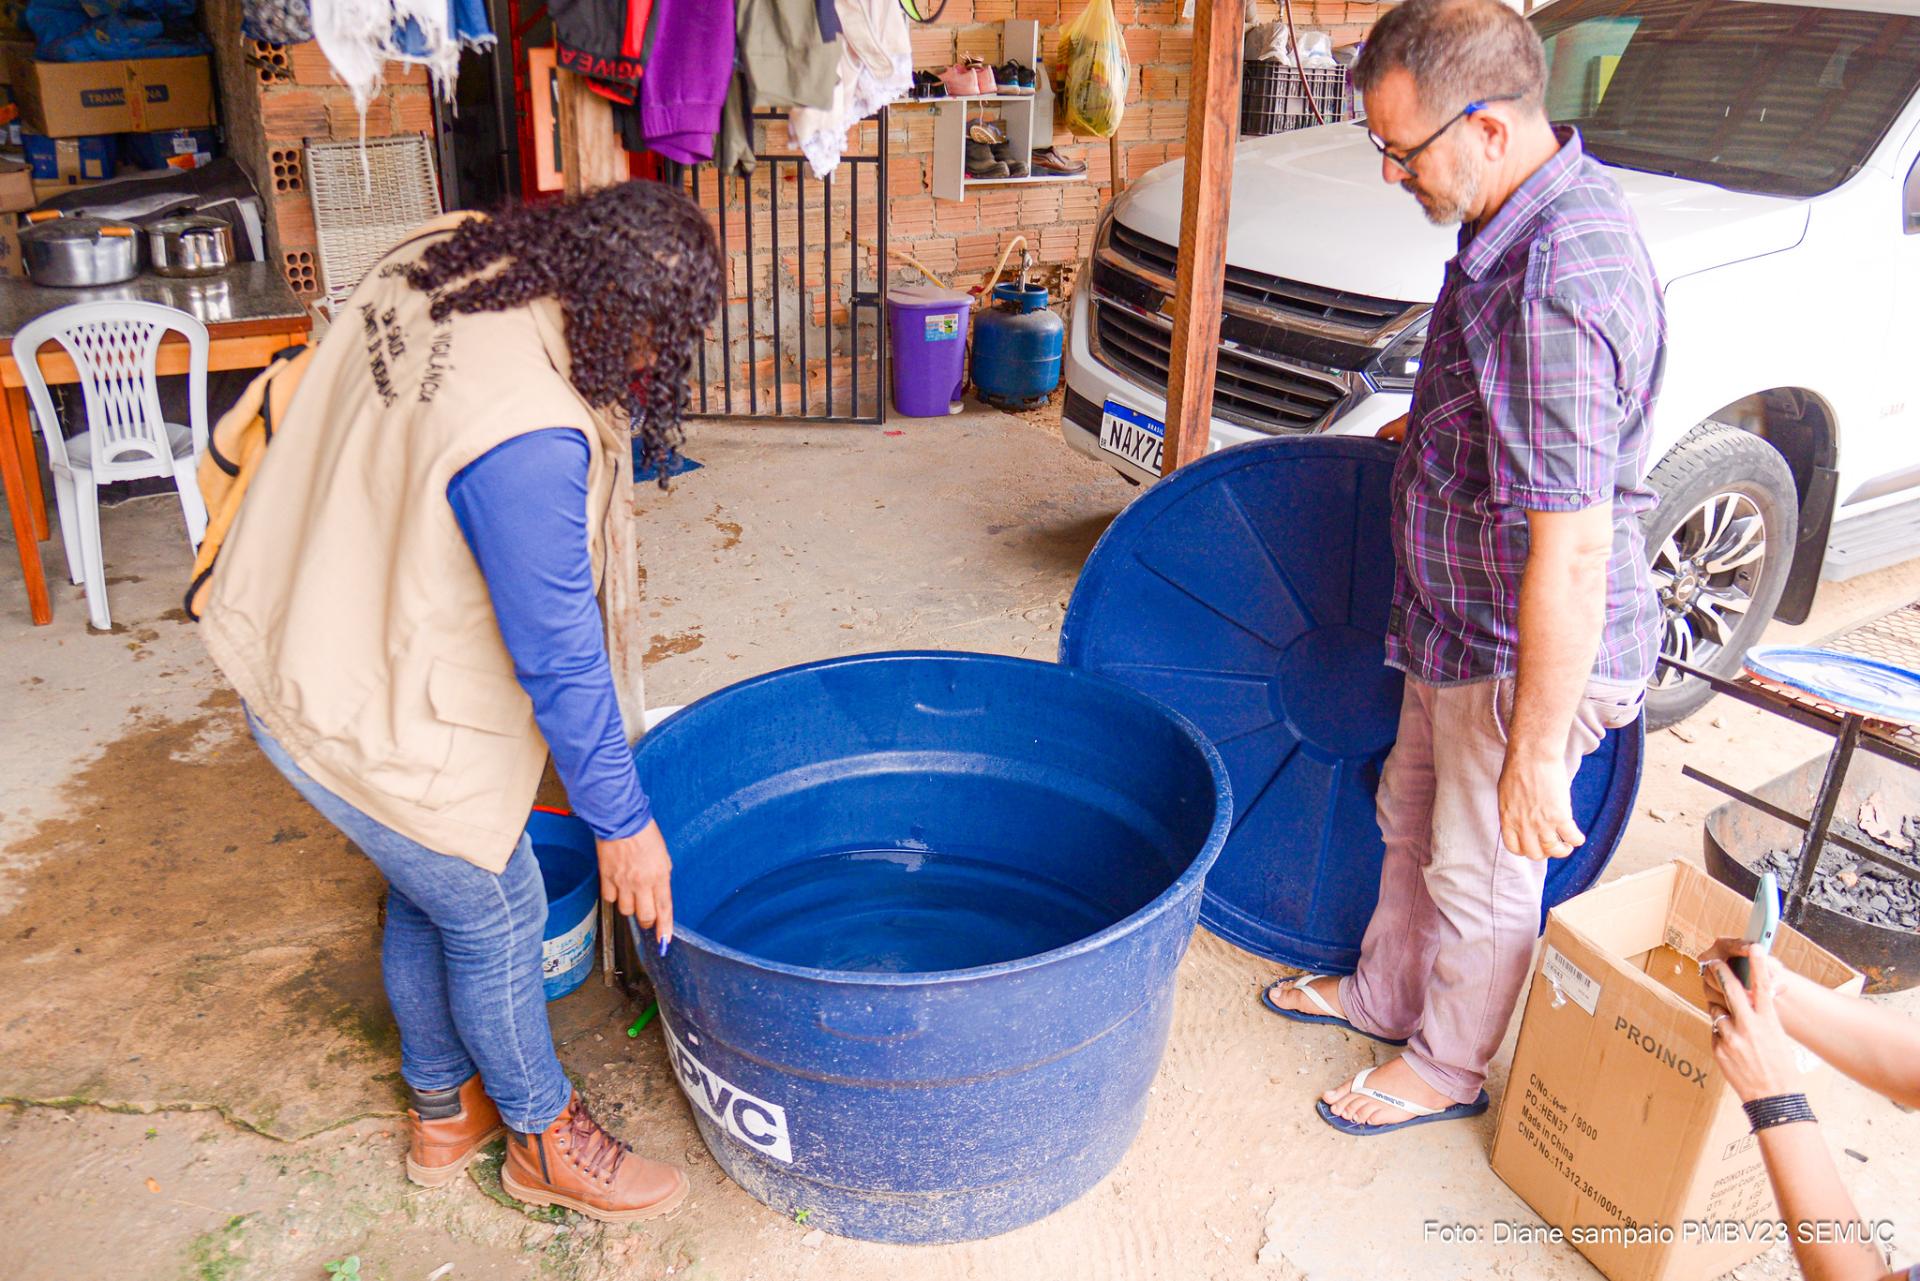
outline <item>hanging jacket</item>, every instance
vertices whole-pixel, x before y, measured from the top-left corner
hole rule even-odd
[[[640,88],[642,132],[649,148],[671,160],[691,165],[711,159],[737,51],[734,24],[716,17],[711,0],[654,0],[652,50]]]
[[[822,37],[817,8],[818,0],[737,0],[736,27],[741,65],[749,81],[749,108],[830,108],[838,78],[840,51],[837,44]]]
[[[545,298],[508,311],[430,318],[431,298],[407,284],[404,269],[459,223],[457,216],[432,222],[364,278],[315,352],[261,462],[214,567],[200,627],[209,652],[241,697],[304,771],[351,805],[422,845],[498,873],[518,841],[549,753],[498,626],[486,582],[445,495],[453,477],[504,441],[541,428],[573,428],[589,450],[586,509],[593,580],[599,585],[613,540],[631,537],[631,504],[612,500],[626,478],[630,444],[617,422],[589,407],[573,388],[560,304]]]
[[[597,82],[594,89],[618,101],[635,102],[643,68],[642,59],[627,54],[628,0],[549,0],[547,7],[554,24],[557,66]]]

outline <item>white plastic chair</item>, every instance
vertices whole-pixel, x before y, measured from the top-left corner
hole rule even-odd
[[[11,343],[34,414],[46,442],[71,582],[85,585],[92,625],[104,631],[111,627],[98,516],[97,486],[114,481],[171,475],[177,486],[191,545],[197,553],[209,519],[194,476],[197,455],[206,448],[209,335],[204,324],[187,313],[152,302],[99,300],[61,308],[22,326]],[[66,438],[38,362],[40,349],[49,341],[60,343],[77,367],[86,416],[86,430]],[[160,344],[170,331],[184,336],[189,348],[189,426],[166,423],[159,403],[157,361]]]

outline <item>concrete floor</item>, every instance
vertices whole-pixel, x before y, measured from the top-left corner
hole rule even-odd
[[[1074,1275],[1169,1278],[1594,1277],[1571,1248],[1423,1245],[1424,1223],[1532,1219],[1485,1165],[1492,1117],[1371,1143],[1334,1135],[1310,1111],[1317,1090],[1374,1059],[1368,1042],[1280,1025],[1254,1003],[1274,968],[1201,933],[1182,969],[1173,1041],[1140,1140],[1115,1174],[1080,1202],[1042,1223],[988,1243],[906,1250],[825,1239],[769,1212],[724,1180],[702,1149],[653,1036],[624,1037],[631,1014],[595,982],[552,1008],[563,1057],[611,1123],[644,1150],[686,1160],[695,1178],[693,1202],[668,1222],[619,1229],[525,1214],[492,1198],[484,1178],[427,1194],[403,1181],[392,1047],[374,956],[377,878],[259,761],[178,603],[188,559],[176,504],[155,498],[103,513],[116,629],[90,634],[79,589],[57,586],[53,626],[32,628],[11,571],[0,573],[0,724],[0,1100],[0,1225],[13,1277],[320,1278],[323,1262],[358,1253],[366,1276],[414,1281],[451,1262],[453,1277],[935,1278]],[[1064,604],[1088,549],[1135,490],[1062,446],[1045,419],[976,411],[945,422],[877,428],[697,425],[688,451],[706,466],[638,499],[650,640],[648,701],[676,704],[768,668],[849,651],[928,646],[1051,656]],[[1610,875],[1700,855],[1700,823],[1718,797],[1678,774],[1691,761],[1749,787],[1820,752],[1822,739],[1722,700],[1675,732],[1654,735],[1638,812]],[[1846,1176],[1865,1214],[1895,1221],[1898,1259],[1920,1259],[1920,1209],[1903,1174],[1920,1163],[1920,1119],[1843,1085],[1825,1122]],[[1825,590],[1813,621],[1778,636],[1816,638],[1920,597],[1919,563]],[[1742,1269],[1746,1278],[1788,1275],[1777,1255]],[[1885,1004],[1920,1016],[1911,993]]]

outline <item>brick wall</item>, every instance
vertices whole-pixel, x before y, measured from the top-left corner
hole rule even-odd
[[[718,325],[707,351],[708,408],[720,411],[724,369],[733,371],[736,410],[744,412],[749,370],[765,413],[777,387],[784,413],[825,413],[828,329],[839,326],[831,358],[835,388],[834,413],[847,413],[852,370],[847,281],[853,268],[870,288],[875,272],[871,176],[863,174],[860,244],[850,235],[851,185],[845,168],[829,189],[791,161],[761,168],[750,184],[716,183],[709,169],[700,176],[701,201],[725,227],[732,285],[724,350]],[[962,290],[982,283],[1014,235],[1023,233],[1048,279],[1087,255],[1100,210],[1112,193],[1111,151],[1106,140],[1077,140],[1060,130],[1055,145],[1089,163],[1085,182],[971,188],[963,201],[938,200],[930,191],[935,108],[900,104],[890,112],[887,224],[890,260],[884,279],[891,285],[926,284],[925,277],[897,256],[903,251],[945,283]],[[1180,18],[1181,0],[1114,0],[1131,57],[1132,75],[1118,145],[1122,173],[1130,180],[1183,153],[1192,55],[1192,22]],[[968,54],[998,63],[1003,20],[1017,18],[1040,22],[1044,59],[1057,49],[1060,27],[1083,9],[1083,0],[949,0],[940,22],[911,28],[916,69],[939,69]],[[1294,11],[1301,28],[1330,30],[1337,46],[1362,37],[1383,6],[1339,0],[1295,0]],[[759,150],[774,154],[791,149],[782,123],[763,125]],[[869,121],[856,130],[849,153],[873,150],[876,126]],[[1248,0],[1262,22],[1278,16],[1279,0]],[[799,254],[801,193],[808,207],[808,254]],[[798,336],[804,326],[809,336],[809,363],[800,369]],[[750,221],[757,238],[751,272],[744,247]],[[830,205],[835,220],[829,237],[820,210]],[[870,385],[859,408],[872,411]],[[860,341],[868,352],[874,335],[867,330]],[[769,194],[778,191],[777,217]]]
[[[250,173],[266,205],[270,257],[281,264],[296,295],[304,299],[319,297],[322,288],[312,207],[305,180],[304,145],[307,139],[353,140],[360,136],[360,121],[349,91],[337,78],[316,44],[274,45],[228,35],[214,42],[229,151]],[[366,137],[433,132],[433,105],[425,69],[389,63],[385,87],[372,100],[366,118]],[[231,33],[239,30],[239,0],[207,0],[207,29]]]
[[[890,230],[891,246],[905,250],[962,289],[981,283],[1011,235],[1023,233],[1044,266],[1077,262],[1088,253],[1098,212],[1112,194],[1111,150],[1104,140],[1078,141],[1060,128],[1054,142],[1065,152],[1088,162],[1089,181],[1001,189],[977,188],[961,203],[934,199],[927,187],[927,168],[931,162],[933,114],[927,107],[895,110],[891,160],[897,171]],[[1192,59],[1192,23],[1181,18],[1182,0],[1113,0],[1133,66],[1127,102],[1118,137],[1122,174],[1131,180],[1183,154]],[[969,54],[998,62],[1000,22],[1011,17],[1040,22],[1044,58],[1053,58],[1061,28],[1085,7],[1081,0],[949,0],[941,22],[912,28],[915,68],[943,67]],[[1362,37],[1384,6],[1340,0],[1296,0],[1294,11],[1299,27],[1330,30],[1336,47]],[[1279,0],[1248,0],[1262,22],[1279,16]]]

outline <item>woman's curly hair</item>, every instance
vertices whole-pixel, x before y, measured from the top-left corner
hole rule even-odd
[[[412,287],[435,295],[430,312],[437,322],[453,314],[507,311],[544,297],[555,299],[563,310],[573,386],[597,410],[626,414],[640,447],[640,471],[652,466],[663,488],[683,437],[682,420],[694,354],[722,298],[723,266],[711,225],[703,212],[679,191],[662,183],[641,180],[622,183],[565,201],[512,205],[488,218],[469,220],[423,255],[407,274]]]

